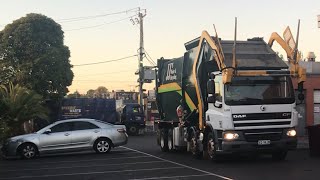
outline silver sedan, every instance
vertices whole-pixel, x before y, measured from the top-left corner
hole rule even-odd
[[[128,136],[126,133],[126,129],[124,125],[115,125],[92,119],[71,119],[69,120],[58,121],[42,129],[35,133],[17,136],[7,139],[1,149],[4,156],[15,156],[17,155],[23,158],[30,159],[38,155],[45,153],[75,151],[92,149],[99,153],[106,153],[110,151],[112,147],[120,146],[126,144],[128,140]]]

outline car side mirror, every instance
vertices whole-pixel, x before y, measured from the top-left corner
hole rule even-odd
[[[43,134],[50,134],[51,133],[51,129],[47,129],[46,132],[45,130]]]

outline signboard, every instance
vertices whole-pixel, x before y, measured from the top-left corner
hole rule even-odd
[[[156,76],[155,78],[155,70],[145,68],[144,71],[144,80],[155,80]]]

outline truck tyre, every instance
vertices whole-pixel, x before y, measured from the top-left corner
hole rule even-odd
[[[138,133],[138,128],[134,125],[130,125],[128,129],[128,133],[131,135],[137,135]]]
[[[173,137],[173,131],[174,130],[170,129],[168,131],[168,149],[169,151],[173,151],[174,150]]]
[[[285,150],[281,150],[283,151],[277,151],[272,153],[272,159],[276,161],[280,161],[285,160],[287,153],[287,151]]]
[[[166,129],[162,129],[160,132],[160,145],[161,151],[166,152],[168,151],[168,131]]]
[[[214,137],[212,132],[209,132],[207,135],[207,146],[206,146],[208,154],[209,159],[213,161],[217,161],[218,159],[218,155],[216,154],[217,150],[217,146],[215,142]]]
[[[200,159],[202,155],[202,154],[199,149],[199,146],[197,141],[197,137],[194,131],[192,131],[191,134],[191,138],[190,143],[191,145],[190,150],[192,154],[195,158]]]

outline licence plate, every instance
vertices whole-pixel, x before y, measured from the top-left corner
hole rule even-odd
[[[271,143],[270,140],[259,140],[258,143],[258,145],[269,145]]]

